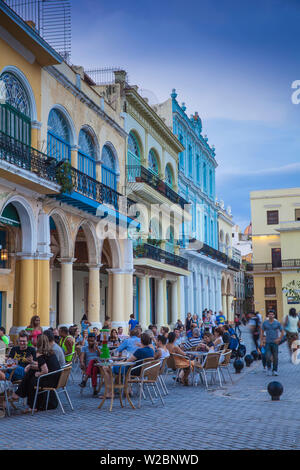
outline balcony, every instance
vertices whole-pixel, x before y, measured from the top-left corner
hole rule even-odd
[[[228,257],[226,254],[220,251],[213,248],[206,244],[203,244],[203,246],[201,249],[197,250],[198,252],[218,261],[226,265],[236,271],[240,271],[240,263],[233,259]]]
[[[276,294],[276,287],[266,287],[264,288],[265,296],[275,296]]]
[[[281,263],[283,268],[299,268],[300,266],[300,259],[289,259],[285,260],[281,260],[283,261]]]
[[[147,258],[173,266],[175,266],[188,271],[188,260],[180,256],[173,254],[175,253],[168,252],[148,243],[137,245],[134,248],[134,258]]]
[[[128,183],[145,183],[149,186],[157,191],[162,195],[168,199],[174,204],[178,204],[184,210],[184,206],[188,204],[188,202],[178,194],[169,186],[157,176],[152,172],[140,165],[127,165],[127,175]]]
[[[0,131],[0,176],[8,180],[22,185],[43,194],[54,194],[59,192],[59,186],[56,180],[56,161],[52,158],[41,152],[19,141]]]

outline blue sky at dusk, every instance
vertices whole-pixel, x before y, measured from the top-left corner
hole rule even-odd
[[[243,228],[248,224],[250,217],[249,190],[300,186],[300,105],[291,104],[292,82],[300,78],[300,0],[236,0],[158,1],[130,0],[125,1],[87,0],[72,0],[72,62],[87,67],[121,66],[128,71],[130,82],[149,92],[161,102],[169,98],[172,88],[176,88],[178,101],[186,103],[188,114],[198,111],[203,123],[203,132],[208,135],[209,143],[216,146],[217,172],[217,197],[232,207],[235,221]]]

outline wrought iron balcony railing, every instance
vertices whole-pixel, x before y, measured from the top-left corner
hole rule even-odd
[[[281,263],[282,267],[300,267],[300,259],[289,259],[285,260],[282,260]]]
[[[17,167],[31,172],[42,178],[52,182],[56,182],[56,160],[31,147],[0,131],[0,159]]]
[[[84,173],[72,167],[71,171],[72,179],[73,190],[79,193],[100,203],[100,204],[105,203],[112,205],[116,209],[118,209],[118,199],[121,195],[120,193],[87,175]]]
[[[169,186],[156,175],[141,165],[127,165],[127,176],[128,182],[141,182],[147,184],[156,190],[169,199],[172,203],[180,205],[183,210],[185,208],[183,207],[189,203],[177,193]]]
[[[183,269],[188,269],[188,260],[180,256],[173,254],[175,253],[168,252],[148,243],[140,244],[134,247],[134,258],[148,258],[152,259],[156,261],[163,262],[170,265],[179,267]]]
[[[197,251],[202,254],[203,254],[212,258],[224,264],[227,264],[229,268],[230,267],[236,270],[240,270],[240,263],[239,263],[226,255],[226,254],[206,244],[203,244],[202,248]]]

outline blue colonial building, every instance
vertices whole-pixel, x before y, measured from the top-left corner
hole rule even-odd
[[[184,103],[178,104],[176,91],[173,90],[170,98],[165,102],[155,106],[156,112],[162,117],[186,149],[179,155],[178,170],[178,184],[179,194],[187,200],[191,205],[192,221],[182,227],[181,254],[188,259],[191,275],[182,280],[182,290],[184,290],[184,311],[199,314],[206,308],[212,309],[216,313],[222,308],[221,297],[221,274],[226,265],[218,254],[218,208],[216,204],[216,195],[215,172],[217,165],[214,147],[209,145],[207,137],[202,134],[202,122],[197,112],[189,117],[186,113],[186,107]]]

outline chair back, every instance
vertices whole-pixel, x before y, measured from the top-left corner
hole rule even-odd
[[[170,356],[166,357],[165,357],[162,362],[161,365],[159,375],[165,374],[164,373],[167,366],[167,362]]]
[[[224,366],[228,366],[230,363],[231,355],[232,351],[231,350],[227,350],[225,354],[222,354],[224,358],[223,362],[220,365],[224,367]]]
[[[208,353],[205,360],[204,369],[217,369],[219,365],[220,355],[221,357],[220,353]]]
[[[180,354],[174,353],[173,353],[170,355],[174,358],[175,368],[175,369],[189,367],[190,363],[189,358],[186,356]]]
[[[168,368],[173,369],[171,370],[176,370],[175,358],[174,358],[173,354],[169,354],[171,355],[165,359],[167,359],[167,364]]]
[[[158,360],[150,362],[144,366],[143,367],[143,376],[148,380],[150,380],[154,382],[156,381],[160,373],[160,366],[161,368],[160,360]]]
[[[72,366],[68,366],[63,369],[60,375],[58,383],[56,389],[57,387],[57,389],[66,387],[69,377],[70,374],[72,369]]]

